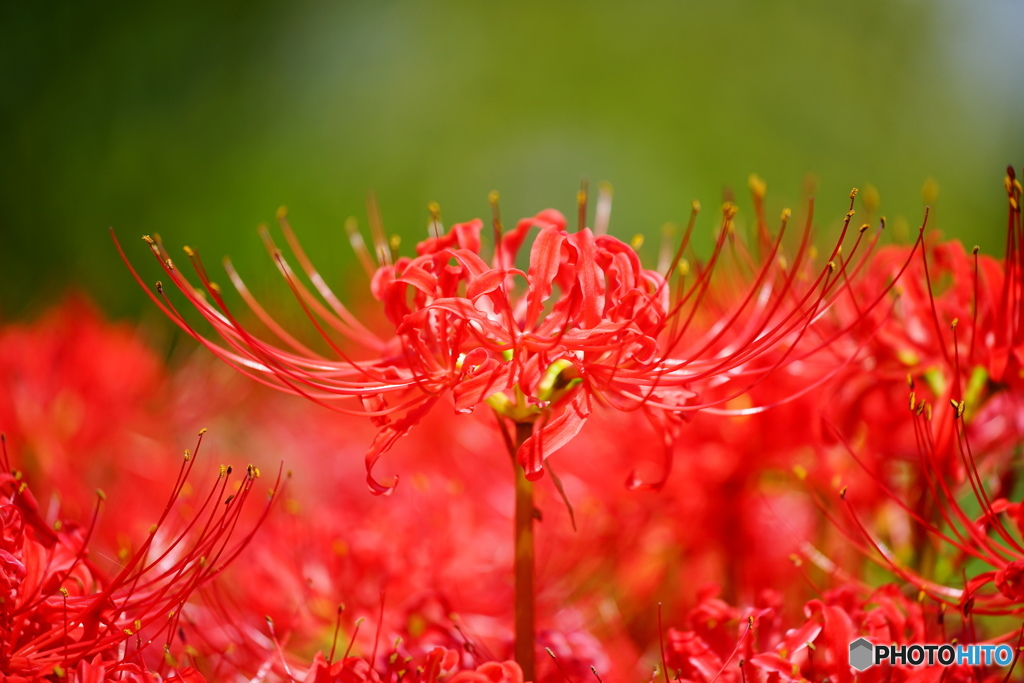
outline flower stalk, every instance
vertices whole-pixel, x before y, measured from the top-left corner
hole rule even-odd
[[[512,455],[516,481],[515,490],[514,569],[515,632],[514,658],[523,672],[524,680],[534,681],[535,639],[535,594],[534,509],[534,484],[526,476],[525,470],[515,456],[522,445],[531,435],[533,426],[529,423],[516,422],[515,451]]]

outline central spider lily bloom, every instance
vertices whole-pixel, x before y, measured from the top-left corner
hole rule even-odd
[[[783,212],[782,227],[773,239],[764,218],[762,182],[753,182],[757,217],[757,256],[746,248],[734,230],[735,207],[727,203],[711,256],[705,263],[693,257],[690,239],[699,207],[696,203],[679,246],[664,246],[659,269],[644,268],[634,247],[606,234],[610,197],[601,195],[596,229],[585,228],[586,196],[580,193],[580,229],[571,232],[561,213],[548,209],[504,232],[492,193],[494,248],[489,260],[482,252],[480,219],[442,229],[436,205],[432,206],[431,237],[416,245],[416,257],[395,257],[374,209],[371,224],[378,264],[374,265],[359,233],[349,224],[351,240],[371,278],[371,290],[393,328],[383,335],[372,332],[339,301],[303,250],[281,210],[278,217],[285,238],[313,290],[306,285],[264,228],[261,232],[270,253],[306,315],[335,357],[325,356],[302,343],[266,313],[227,260],[225,269],[245,302],[274,338],[261,337],[248,330],[227,306],[220,287],[210,279],[196,251],[185,247],[202,285],[196,287],[173,262],[158,239],[145,237],[168,277],[222,338],[221,344],[195,330],[158,285],[152,299],[189,334],[237,369],[261,382],[347,414],[367,415],[380,430],[366,455],[367,483],[374,494],[390,493],[398,477],[383,482],[373,475],[373,465],[444,396],[449,395],[457,412],[466,413],[485,403],[517,426],[517,458],[530,480],[542,476],[545,459],[578,434],[597,404],[645,414],[665,442],[665,476],[671,464],[671,449],[682,419],[699,410],[731,413],[733,401],[774,372],[797,363],[805,373],[808,361],[861,321],[822,322],[831,303],[846,292],[875,240],[864,240],[865,225],[847,256],[840,249],[853,213],[853,197],[840,239],[819,268],[813,265],[809,211],[796,254],[786,258],[781,247],[790,211]],[[808,379],[807,388],[824,381],[856,353],[831,350],[823,371]],[[535,230],[525,271],[516,267],[518,255]],[[858,302],[859,310],[869,310],[883,298],[887,284],[875,297]],[[731,274],[717,278],[715,271],[731,260]]]
[[[198,288],[177,268],[158,239],[145,238],[167,276],[224,340],[219,344],[196,331],[177,310],[159,282],[151,299],[189,334],[233,366],[257,380],[344,413],[368,416],[379,430],[365,457],[367,482],[373,494],[390,494],[398,479],[377,480],[373,465],[443,397],[450,397],[457,412],[466,413],[485,403],[496,412],[510,454],[516,461],[515,544],[516,658],[526,679],[534,679],[533,482],[543,474],[546,458],[578,434],[596,406],[644,413],[664,444],[663,475],[648,485],[632,474],[630,485],[660,488],[671,469],[672,449],[684,419],[698,410],[748,414],[767,407],[734,407],[732,402],[784,367],[807,377],[802,390],[772,399],[775,404],[814,389],[856,357],[857,346],[831,347],[864,317],[842,322],[827,315],[831,304],[848,293],[874,243],[861,228],[848,255],[841,252],[853,213],[854,190],[841,236],[822,266],[815,266],[810,238],[811,210],[794,255],[788,259],[781,250],[790,212],[783,211],[781,228],[773,238],[764,217],[764,182],[751,181],[757,218],[755,251],[748,250],[735,229],[736,206],[727,203],[709,260],[695,258],[690,243],[699,207],[695,204],[679,245],[665,245],[659,269],[644,268],[634,247],[606,234],[611,193],[599,198],[595,229],[586,228],[587,194],[580,191],[576,231],[557,210],[545,210],[504,232],[496,192],[491,195],[494,247],[488,259],[484,256],[479,219],[442,229],[438,207],[431,205],[431,236],[417,245],[415,257],[395,257],[374,204],[369,214],[377,260],[375,266],[358,231],[350,224],[350,238],[370,277],[372,295],[379,301],[392,329],[379,336],[358,320],[329,288],[294,235],[283,210],[278,215],[284,237],[315,293],[306,285],[264,229],[265,245],[308,318],[334,355],[326,357],[305,345],[265,312],[229,262],[226,271],[246,304],[276,340],[255,335],[233,314],[194,250],[185,248],[202,286]],[[853,302],[854,310],[871,311],[886,295],[888,284],[877,295]],[[518,254],[534,230],[525,271],[517,267]]]

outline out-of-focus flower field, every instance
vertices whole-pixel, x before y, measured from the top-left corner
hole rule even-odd
[[[1024,679],[1024,229],[1021,208],[1024,9],[1014,0],[805,4],[722,2],[403,3],[251,0],[243,3],[12,3],[0,11],[0,510],[0,681],[384,683],[788,683],[990,683]]]
[[[1007,257],[999,259],[937,236],[923,221],[917,239],[899,247],[879,244],[884,222],[860,223],[863,201],[836,204],[848,228],[834,246],[811,239],[806,210],[765,217],[763,182],[753,176],[750,230],[738,230],[733,204],[715,217],[716,249],[702,258],[683,235],[666,236],[665,260],[644,268],[630,245],[602,233],[608,205],[581,203],[580,225],[548,210],[504,230],[496,205],[490,240],[481,222],[445,226],[435,214],[432,235],[413,250],[365,238],[370,295],[343,304],[321,285],[304,257],[282,212],[282,227],[294,253],[272,252],[313,333],[301,343],[254,300],[214,284],[194,249],[192,278],[152,239],[153,264],[140,241],[125,267],[164,279],[149,292],[199,342],[165,360],[135,324],[110,322],[83,294],[71,295],[30,322],[6,324],[0,334],[0,420],[3,430],[0,662],[9,680],[521,681],[524,673],[512,654],[523,595],[513,591],[516,468],[533,480],[535,680],[824,681],[1015,680],[1024,606],[1024,547],[1018,465],[1023,426],[1021,188],[1011,168],[1006,177]],[[850,644],[862,637],[877,645],[1009,644],[1013,661],[851,668]],[[516,270],[515,251],[525,241],[530,261]],[[509,425],[534,439],[509,441]],[[401,477],[383,484],[374,467]],[[337,404],[369,418],[332,412]]]

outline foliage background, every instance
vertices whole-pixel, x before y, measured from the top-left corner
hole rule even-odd
[[[286,203],[309,251],[335,285],[360,284],[340,226],[348,215],[363,217],[366,190],[378,192],[387,229],[413,240],[425,234],[426,202],[440,201],[447,222],[487,214],[486,192],[500,188],[506,222],[551,205],[570,212],[581,177],[615,184],[614,233],[656,235],[663,221],[684,219],[692,198],[713,210],[728,185],[744,198],[747,175],[756,171],[768,181],[772,211],[799,202],[807,173],[818,178],[819,224],[825,231],[839,224],[850,187],[874,183],[895,234],[914,229],[923,212],[922,185],[932,177],[940,188],[932,224],[1001,254],[1003,168],[1024,161],[1024,52],[1019,43],[1024,4],[1014,0],[821,2],[540,2],[275,2],[251,0],[213,3],[6,3],[0,11],[0,159],[0,315],[26,316],[73,284],[90,292],[112,313],[137,313],[145,305],[105,233],[113,225],[138,260],[147,254],[137,235],[160,232],[173,248],[190,243],[214,261],[227,252],[257,283],[277,278],[253,230]],[[714,221],[704,217],[706,239]]]

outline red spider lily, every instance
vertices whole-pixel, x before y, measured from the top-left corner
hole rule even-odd
[[[454,651],[437,648],[421,659],[391,657],[383,671],[376,669],[364,659],[357,657],[347,657],[333,662],[321,653],[317,654],[304,679],[308,683],[390,683],[400,681],[411,683],[437,683],[442,680],[451,683],[524,683],[523,674],[518,665],[510,661],[485,663],[473,669],[461,668],[459,654]]]
[[[939,556],[948,557],[956,568],[972,563],[971,576],[965,567],[962,576],[951,577],[954,582],[963,579],[964,588],[957,588],[935,575],[934,564],[914,567],[899,559],[895,552],[869,532],[856,514],[850,513],[857,529],[850,538],[868,556],[876,558],[899,577],[917,588],[924,595],[948,607],[958,609],[966,615],[1024,615],[1024,593],[1020,585],[1024,563],[1024,543],[1021,539],[1021,504],[988,494],[986,480],[994,478],[979,465],[966,433],[965,403],[953,401],[951,409],[954,426],[954,448],[964,472],[965,485],[941,473],[940,465],[950,459],[946,454],[937,452],[934,435],[931,405],[925,402],[915,403],[912,397],[911,407],[920,453],[919,468],[923,487],[934,512],[934,518],[922,516],[918,509],[908,504],[879,477],[875,477],[876,483],[935,544]],[[963,497],[962,487],[968,488],[968,496],[981,513],[969,513]],[[990,567],[987,571],[977,571],[978,565]]]
[[[267,315],[229,263],[228,275],[253,313],[278,340],[268,341],[249,332],[228,308],[219,287],[210,280],[194,249],[186,249],[203,286],[198,289],[176,268],[158,239],[147,239],[166,274],[223,339],[219,345],[194,330],[168,299],[160,283],[151,298],[181,327],[224,360],[259,381],[342,412],[369,416],[380,430],[365,458],[368,484],[373,493],[390,493],[395,482],[380,482],[371,474],[374,463],[419,421],[440,397],[449,393],[458,412],[468,412],[484,402],[526,429],[516,453],[530,480],[542,475],[544,460],[579,432],[597,402],[628,411],[641,410],[664,439],[666,476],[680,420],[698,410],[729,411],[727,404],[783,367],[812,357],[844,334],[850,326],[821,323],[830,305],[845,294],[864,262],[863,228],[848,255],[840,253],[852,213],[852,202],[841,237],[819,270],[811,264],[810,214],[793,259],[782,256],[787,210],[777,237],[770,237],[762,206],[763,186],[755,186],[759,259],[735,237],[735,207],[727,204],[712,256],[705,262],[688,258],[696,206],[680,243],[659,271],[644,269],[632,247],[604,233],[606,226],[583,228],[587,200],[581,197],[580,230],[571,233],[560,213],[547,209],[504,233],[493,196],[495,248],[489,263],[481,256],[481,220],[457,224],[444,234],[436,209],[432,214],[433,236],[417,245],[417,257],[394,259],[375,211],[370,212],[378,263],[374,269],[356,231],[352,239],[372,278],[371,291],[381,303],[394,331],[381,337],[359,322],[331,291],[300,246],[282,212],[279,217],[285,238],[320,298],[309,290],[264,230],[266,245],[302,308],[337,358],[326,357],[305,346]],[[518,253],[532,229],[537,228],[525,273],[515,267]],[[731,255],[738,284],[712,275]],[[868,311],[884,297],[884,291],[859,304]],[[338,398],[361,402],[361,408],[336,405]],[[371,357],[360,361],[351,346],[362,347]],[[835,373],[851,356],[832,358]]]
[[[927,343],[921,332],[916,348],[940,349],[936,356],[947,356],[946,362],[936,359],[925,375],[927,390],[911,380],[909,404],[917,462],[906,495],[885,473],[858,457],[877,489],[900,509],[919,535],[913,555],[920,558],[930,540],[930,558],[948,557],[963,576],[936,576],[930,564],[911,565],[870,533],[857,514],[851,515],[857,527],[851,538],[868,555],[881,558],[882,563],[932,599],[971,615],[1016,615],[1024,613],[1024,543],[1021,539],[1021,504],[1006,499],[1013,494],[1013,471],[1009,463],[1019,449],[1024,429],[1024,409],[1020,395],[1019,358],[1021,351],[1019,323],[1023,310],[1020,243],[1023,231],[1020,208],[1020,187],[1010,169],[1006,182],[1009,195],[1008,252],[1002,268],[990,261],[983,270],[986,287],[975,284],[973,301],[957,293],[947,296],[926,279],[919,295],[912,298],[904,312],[908,321],[931,317],[935,340]],[[929,394],[952,405],[938,413],[935,421]],[[940,329],[942,314],[953,319],[945,330]],[[870,454],[877,449],[871,442],[864,449]],[[841,439],[851,456],[856,449]],[[965,326],[970,343],[961,342]],[[961,327],[956,316],[971,322]],[[962,589],[947,585],[962,580]],[[976,363],[981,370],[965,371]],[[976,264],[974,282],[980,281]],[[889,331],[878,338],[892,337]],[[885,449],[877,451],[885,459]]]
[[[193,453],[188,451],[165,507],[138,550],[125,556],[115,572],[107,573],[89,555],[89,543],[99,509],[99,502],[89,526],[84,529],[63,521],[47,522],[20,474],[11,470],[4,448],[0,486],[0,669],[14,680],[69,675],[75,680],[95,681],[124,676],[126,680],[153,680],[144,658],[153,642],[164,643],[167,662],[158,667],[163,671],[173,659],[169,650],[181,623],[181,612],[192,593],[217,575],[241,552],[269,510],[269,504],[252,530],[232,542],[242,508],[251,493],[258,471],[250,467],[240,483],[234,484],[226,467],[206,498],[199,502],[193,516],[176,526],[172,516],[194,464],[199,444]],[[182,670],[182,680],[197,681],[196,674]]]
[[[669,630],[665,645],[665,679],[685,683],[796,683],[827,680],[839,683],[923,683],[927,681],[944,681],[952,683],[1007,682],[1017,661],[1008,670],[958,664],[951,666],[890,666],[886,663],[855,674],[849,663],[849,644],[861,636],[876,644],[945,644],[959,634],[948,631],[933,604],[930,609],[902,594],[896,585],[888,585],[869,592],[846,583],[805,604],[803,622],[785,631],[777,603],[769,595],[753,608],[739,609],[708,594],[689,615],[689,630]]]
[[[929,236],[918,257],[908,263],[909,247],[887,247],[879,250],[867,267],[864,280],[886,277],[901,270],[900,293],[888,323],[878,325],[878,332],[869,343],[867,357],[871,363],[841,386],[839,402],[849,407],[839,416],[845,433],[852,432],[858,419],[873,427],[865,436],[874,443],[867,450],[907,460],[916,458],[916,440],[898,408],[905,396],[898,389],[908,375],[915,384],[916,398],[929,397],[940,403],[963,399],[976,411],[1009,385],[1019,387],[1024,349],[1024,290],[1021,243],[1024,236],[1020,207],[1020,186],[1011,167],[1005,179],[1009,208],[1005,259],[1001,261],[978,253],[977,246],[969,253],[958,241],[939,241],[937,236]],[[943,421],[936,432],[936,455],[949,454],[951,459],[941,463],[943,473],[953,477],[960,468],[955,448],[948,448],[953,436],[952,423]]]

